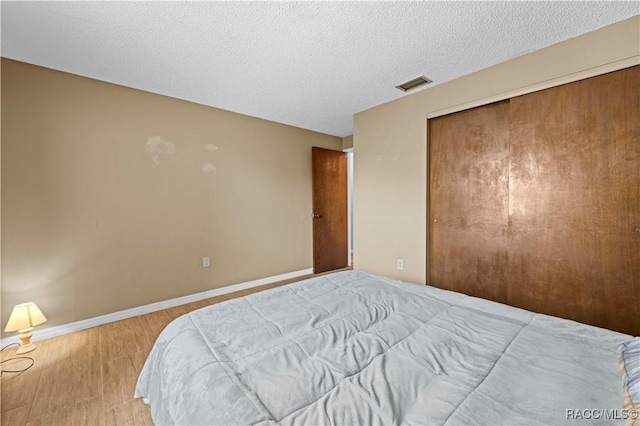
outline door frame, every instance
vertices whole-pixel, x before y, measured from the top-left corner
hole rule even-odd
[[[353,214],[353,196],[354,178],[353,174],[354,152],[354,148],[347,148],[342,151],[347,155],[347,183],[348,211],[347,215],[348,227],[348,266],[352,267],[353,254],[354,250],[354,230],[353,223],[354,219]]]

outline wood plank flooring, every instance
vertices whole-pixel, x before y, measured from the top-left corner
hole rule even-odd
[[[311,275],[207,299],[127,319],[37,342],[37,349],[25,355],[34,359],[34,365],[23,374],[4,373],[0,379],[1,425],[153,425],[149,408],[141,399],[133,399],[137,378],[156,338],[167,324],[177,317],[196,309],[315,276]],[[2,365],[3,369],[20,369],[31,362],[17,360]],[[9,348],[2,352],[2,360],[15,356],[16,348]]]

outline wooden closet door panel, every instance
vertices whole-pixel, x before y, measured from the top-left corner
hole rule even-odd
[[[430,272],[429,283],[435,286],[506,303],[507,291],[506,277],[507,269],[506,236],[508,220],[508,180],[509,102],[505,101],[429,120],[430,182],[429,208],[430,212]]]
[[[640,334],[640,234],[634,231],[640,220],[640,132],[638,123],[640,115],[640,67],[628,69],[510,99],[511,129],[509,189],[509,279],[508,304],[634,334]]]

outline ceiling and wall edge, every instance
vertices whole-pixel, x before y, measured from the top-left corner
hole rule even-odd
[[[534,92],[581,80],[592,77],[619,70],[640,64],[640,56],[631,56],[631,57],[610,63],[577,72],[521,88],[480,99],[428,113],[426,119],[430,119],[472,108],[504,100]]]

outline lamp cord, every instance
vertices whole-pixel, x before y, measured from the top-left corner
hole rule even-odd
[[[17,376],[23,373],[33,366],[35,362],[33,358],[29,357],[19,356],[15,356],[17,357],[12,357],[5,360],[0,361],[0,365],[10,361],[21,360],[30,360],[31,364],[24,368],[19,370],[10,370],[0,369],[0,377],[5,373],[18,373]],[[12,343],[0,349],[0,353],[1,352],[10,347],[15,345],[18,346],[20,345],[17,343]]]

